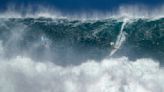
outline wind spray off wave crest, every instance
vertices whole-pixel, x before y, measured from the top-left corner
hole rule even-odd
[[[92,10],[88,12],[89,11],[80,11],[76,12],[66,13],[60,10],[61,9],[47,7],[43,6],[35,6],[36,9],[35,10],[31,9],[35,7],[30,6],[25,8],[21,7],[19,7],[19,8],[13,5],[8,6],[8,8],[2,12],[1,11],[0,18],[38,18],[42,17],[47,18],[59,19],[60,18],[74,20],[98,20],[112,18],[121,18],[125,16],[126,14],[126,17],[131,19],[140,18],[149,18],[156,19],[163,18],[164,16],[164,5],[161,4],[160,6],[152,8],[147,7],[143,5],[123,5],[113,10],[104,12]]]

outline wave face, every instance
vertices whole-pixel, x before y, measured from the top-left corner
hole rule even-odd
[[[0,26],[0,38],[5,49],[4,54],[5,56],[10,57],[20,55],[26,55],[32,57],[36,59],[48,59],[51,61],[59,59],[60,62],[55,62],[58,63],[72,63],[73,60],[75,64],[79,64],[82,63],[78,60],[85,61],[88,59],[93,59],[100,60],[109,55],[110,51],[117,49],[116,53],[112,56],[127,56],[132,59],[150,57],[159,61],[163,61],[164,53],[164,19],[153,20],[145,19],[135,19],[124,22],[124,20],[120,20],[114,19],[82,21],[78,20],[56,19],[40,18],[36,19],[30,18],[25,18],[16,19],[12,18],[10,19],[1,19]],[[119,40],[123,39],[122,35],[126,39],[122,44]],[[115,43],[120,46],[118,48],[110,43]],[[78,63],[77,60],[80,62]],[[62,62],[61,61],[62,58]]]
[[[45,18],[1,18],[0,22],[0,90],[2,92],[71,92],[164,92],[164,69],[162,69],[164,57],[164,18],[157,19],[141,18],[135,19],[113,18],[98,20],[84,20],[86,21],[79,20],[59,19]]]

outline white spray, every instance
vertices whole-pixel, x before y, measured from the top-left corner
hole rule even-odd
[[[124,19],[123,24],[122,24],[120,32],[115,43],[112,42],[111,45],[113,45],[113,49],[110,54],[111,57],[121,46],[126,39],[125,35],[126,33],[127,32],[123,31],[125,26],[127,23],[127,19]]]

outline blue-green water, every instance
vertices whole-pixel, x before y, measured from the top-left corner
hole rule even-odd
[[[5,51],[3,55],[7,57],[11,57],[19,55],[26,55],[31,57],[35,59],[40,59],[42,60],[47,59],[51,61],[56,60],[58,61],[57,64],[79,64],[86,61],[86,60],[91,59],[100,60],[108,56],[113,49],[113,45],[110,43],[115,43],[120,32],[122,24],[125,22],[120,19],[115,19],[93,20],[88,20],[84,21],[78,20],[58,19],[44,18],[10,18],[8,19],[0,19],[0,39],[2,43],[5,48]],[[164,19],[162,18],[154,20],[148,19],[132,19],[127,22],[124,26],[123,31],[125,32],[125,36],[126,40],[122,43],[118,50],[111,57],[117,57],[126,56],[130,59],[135,60],[139,58],[150,58],[158,60],[162,63],[164,56]]]

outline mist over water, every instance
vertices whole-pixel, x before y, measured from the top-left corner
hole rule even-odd
[[[100,13],[87,14],[71,15],[69,14],[64,16],[63,13],[56,13],[52,12],[47,9],[46,12],[41,12],[23,14],[19,12],[10,12],[10,11],[0,14],[0,92],[164,92],[164,71],[163,67],[164,53],[164,27],[163,8],[153,9],[154,12],[150,13],[150,10],[143,9],[141,12],[139,7],[128,8],[132,6],[125,7],[120,7],[119,11],[113,14],[108,14],[104,15]]]
[[[98,20],[112,18],[120,18],[124,17],[133,18],[150,18],[154,19],[163,18],[164,12],[164,6],[162,3],[158,6],[154,7],[147,6],[142,4],[137,4],[129,5],[123,4],[119,6],[116,8],[112,8],[108,10],[104,11],[91,9],[81,9],[77,11],[64,11],[54,7],[41,5],[30,5],[26,6],[22,5],[9,4],[5,9],[1,11],[0,18],[37,18],[41,17],[48,18],[67,18],[70,20],[74,19],[77,20]]]

